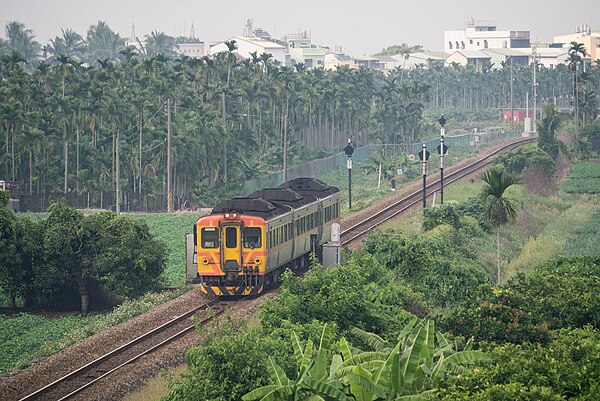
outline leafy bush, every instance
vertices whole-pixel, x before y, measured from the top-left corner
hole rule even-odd
[[[549,154],[534,144],[521,145],[516,149],[501,155],[496,159],[496,163],[504,165],[507,172],[521,174],[525,168],[537,167],[551,176],[556,172],[556,164]]]
[[[278,297],[265,302],[260,313],[262,324],[270,331],[290,322],[294,324],[310,322],[314,320],[322,322],[333,322],[343,333],[353,326],[380,333],[392,330],[409,314],[403,310],[404,302],[415,303],[415,298],[398,290],[388,298],[380,295],[387,291],[390,275],[375,259],[366,256],[361,259],[353,259],[342,265],[327,269],[315,265],[302,279],[288,272],[284,274],[282,288]],[[390,314],[390,308],[394,313]]]
[[[527,276],[521,274],[510,280],[503,288],[497,289],[482,287],[477,298],[463,304],[444,316],[443,322],[446,329],[457,335],[473,336],[478,340],[520,343],[530,341],[547,341],[548,330],[566,327],[581,327],[588,324],[600,329],[600,259],[596,257],[560,258],[542,265],[533,273]]]
[[[593,150],[593,142],[597,142],[600,137],[600,121],[597,120],[583,127],[580,132],[579,142],[578,146],[579,150],[579,155],[582,160],[586,160],[590,158],[598,155],[599,151],[598,149]]]
[[[550,333],[550,341],[547,346],[529,343],[519,345],[507,344],[490,348],[491,361],[482,363],[476,368],[457,376],[449,376],[437,383],[440,398],[445,401],[487,400],[508,401],[556,401],[568,399],[587,401],[597,400],[600,389],[600,331],[589,326],[575,329],[562,329]]]
[[[188,370],[182,374],[181,378],[169,384],[170,394],[162,399],[164,401],[187,400],[238,401],[245,394],[256,387],[267,384],[268,373],[266,364],[270,356],[283,363],[289,360],[292,354],[289,342],[268,336],[259,328],[249,327],[246,322],[235,322],[228,320],[222,324],[213,328],[202,345],[191,348],[186,355]],[[284,367],[291,369],[284,363]]]

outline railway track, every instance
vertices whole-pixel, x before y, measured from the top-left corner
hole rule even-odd
[[[417,204],[422,202],[422,189],[420,189],[397,201],[341,232],[341,242],[342,246],[346,246],[360,239],[364,236],[372,229],[397,216]],[[444,186],[470,175],[490,165],[496,156],[519,146],[536,141],[538,138],[525,138],[509,143],[480,159],[468,165],[454,171],[444,176]],[[435,180],[426,184],[427,197],[432,196],[432,193],[439,190],[441,186],[440,179]]]
[[[20,401],[31,400],[65,400],[79,394],[84,395],[84,390],[106,377],[131,364],[142,357],[195,329],[196,325],[204,325],[225,311],[228,303],[217,300],[212,300],[182,314],[92,361],[76,369],[47,385],[20,399]],[[196,322],[189,321],[192,316],[198,317]]]

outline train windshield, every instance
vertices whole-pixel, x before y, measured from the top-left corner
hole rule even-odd
[[[202,228],[201,235],[201,246],[204,248],[218,248],[219,244],[219,233],[217,228],[211,227],[213,228]]]
[[[237,228],[235,227],[227,227],[225,230],[225,237],[226,247],[230,249],[237,248]]]
[[[261,228],[257,227],[246,227],[243,231],[244,247],[253,249],[261,247]]]

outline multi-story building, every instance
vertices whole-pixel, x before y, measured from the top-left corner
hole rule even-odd
[[[284,39],[286,43],[287,47],[286,65],[291,66],[301,63],[308,69],[317,68],[324,68],[325,61],[326,49],[312,44],[310,36],[306,31],[301,32],[303,33],[287,35]]]
[[[589,62],[596,62],[600,57],[600,31],[592,31],[591,27],[587,25],[581,25],[576,28],[575,33],[571,34],[561,35],[554,37],[554,42],[558,44],[562,44],[564,48],[569,48],[571,42],[582,43],[588,55],[584,58]]]
[[[486,49],[501,49],[530,48],[530,31],[516,31],[512,30],[502,31],[498,31],[495,23],[490,21],[476,21],[471,17],[467,22],[464,30],[444,31],[444,51],[450,54],[458,50],[465,51],[476,51]]]

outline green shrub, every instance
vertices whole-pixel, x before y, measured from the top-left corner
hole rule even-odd
[[[440,390],[440,399],[446,401],[486,400],[505,401],[554,401],[569,399],[581,401],[596,401],[600,390],[600,331],[589,326],[583,328],[558,330],[550,333],[550,341],[547,346],[529,343],[520,345],[510,344],[486,347],[491,355],[491,361],[480,363],[480,366],[460,375],[450,376],[438,382],[437,386]]]
[[[496,163],[504,165],[506,172],[520,174],[525,168],[536,167],[545,172],[551,177],[556,171],[556,164],[550,155],[536,145],[531,144],[521,146],[516,149],[501,155],[496,159]]]
[[[267,336],[260,328],[253,328],[248,326],[247,322],[235,322],[230,319],[209,331],[205,341],[202,345],[191,348],[186,355],[187,369],[178,380],[169,383],[170,395],[163,397],[163,401],[189,400],[238,401],[245,394],[257,387],[267,384],[268,380],[268,373],[266,364],[270,355],[288,370],[291,370],[291,359],[292,354],[289,340],[278,339]]]
[[[283,283],[279,296],[265,302],[260,312],[262,324],[270,331],[288,323],[299,324],[316,320],[321,322],[334,323],[343,334],[353,325],[368,331],[379,333],[391,331],[409,314],[404,311],[404,303],[414,303],[417,299],[410,294],[399,290],[389,297],[377,297],[389,289],[391,275],[373,258],[367,255],[360,258],[354,258],[342,265],[326,269],[320,266],[313,266],[302,279],[288,272],[283,276]]]
[[[533,273],[527,276],[521,274],[512,279],[502,288],[482,287],[476,299],[466,302],[444,316],[443,321],[444,327],[456,335],[473,336],[478,340],[520,343],[530,341],[547,341],[548,329],[557,329],[565,327],[581,327],[588,324],[600,329],[600,259],[596,257],[560,258],[539,266]]]

